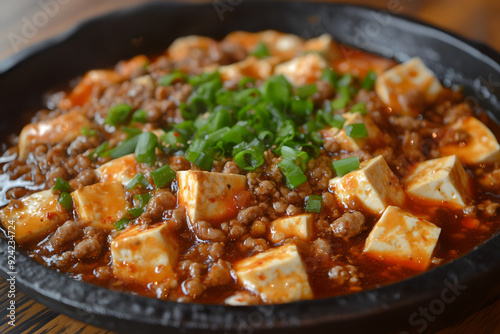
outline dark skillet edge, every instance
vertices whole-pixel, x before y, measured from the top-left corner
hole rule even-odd
[[[73,317],[105,328],[127,332],[132,332],[146,324],[156,331],[160,331],[162,324],[175,329],[182,325],[183,331],[198,332],[203,329],[208,331],[219,330],[237,331],[242,328],[259,329],[284,328],[289,332],[304,330],[304,327],[318,327],[334,321],[336,323],[328,329],[345,329],[356,330],[352,323],[355,319],[365,319],[358,326],[366,328],[369,321],[369,326],[386,324],[379,319],[388,309],[407,318],[421,306],[427,305],[446,288],[445,279],[452,282],[462,271],[470,274],[461,277],[459,284],[466,285],[461,304],[476,302],[480,294],[498,282],[495,278],[500,272],[500,263],[490,254],[500,254],[500,237],[496,236],[463,257],[418,276],[387,286],[341,297],[271,306],[247,307],[208,306],[196,304],[181,304],[134,296],[105,289],[87,283],[77,282],[39,264],[28,258],[20,252],[16,252],[17,271],[24,274],[16,278],[18,286],[30,296],[61,312]],[[48,41],[23,51],[9,59],[10,63],[0,68],[1,75],[16,67],[47,48],[63,43],[84,28],[104,20],[126,16],[141,8],[157,6],[159,4],[148,4],[130,8],[85,21],[69,31]],[[0,276],[6,278],[7,268],[7,241],[2,238],[0,242]],[[500,55],[489,47],[481,46],[479,52],[498,62]],[[465,44],[470,44],[469,41],[440,29],[426,27],[424,28],[438,30]],[[293,6],[333,6],[322,3],[294,3]],[[445,312],[451,312],[460,304],[458,300],[448,306]],[[339,5],[336,8],[345,7],[360,8],[364,10],[374,10],[368,7]],[[252,315],[259,318],[259,314],[266,319],[261,322],[251,321]],[[418,20],[408,19],[415,24],[427,26]],[[178,4],[161,4],[178,8],[185,6]],[[408,20],[404,18],[393,17],[398,20]],[[416,291],[417,286],[425,292]],[[255,5],[250,2],[244,6]],[[435,281],[444,282],[436,285]],[[404,293],[405,300],[400,299]],[[54,295],[55,290],[60,292]],[[211,328],[210,323],[216,326]],[[201,7],[207,5],[195,5]]]

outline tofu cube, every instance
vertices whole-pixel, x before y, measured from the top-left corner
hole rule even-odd
[[[259,302],[259,298],[256,296],[247,291],[240,291],[242,292],[238,292],[231,296],[225,299],[224,303],[227,305],[236,306],[244,306],[256,304]]]
[[[404,185],[407,194],[413,197],[441,204],[445,203],[453,206],[461,208],[468,204],[467,193],[469,188],[467,175],[462,165],[456,156],[451,156],[425,161],[417,164],[412,173],[405,178]]]
[[[232,218],[237,215],[238,211],[237,203],[238,199],[237,194],[246,190],[246,177],[242,175],[221,173],[217,173],[202,171],[177,171],[178,187],[178,204],[185,207],[191,222],[202,220],[212,223],[220,223]]]
[[[135,158],[135,154],[129,154],[116,159],[110,161],[104,164],[95,170],[100,182],[119,182],[125,186],[138,172],[138,164]]]
[[[468,135],[468,139],[465,145],[461,144],[451,144],[443,146],[440,149],[441,154],[446,155],[456,155],[463,164],[472,164],[496,162],[500,161],[500,146],[494,134],[489,130],[487,126],[475,117],[470,116],[461,119],[451,125],[450,129],[447,131],[463,131]]]
[[[390,169],[382,155],[360,163],[360,168],[341,177],[337,177],[330,180],[330,189],[334,194],[339,202],[350,209],[364,209],[376,214],[380,214],[390,205],[394,205],[401,206],[405,200],[405,194],[396,175]]]
[[[342,113],[342,117],[346,120],[342,129],[332,127],[332,128],[321,130],[322,137],[326,140],[333,140],[337,142],[342,150],[351,152],[362,149],[370,142],[376,143],[385,142],[385,137],[378,127],[368,115],[363,116],[359,112],[351,113]],[[345,131],[345,125],[364,123],[368,136],[364,138],[353,138],[348,136]]]
[[[317,53],[309,53],[295,58],[287,62],[276,65],[274,73],[277,75],[284,75],[289,82],[296,86],[301,86],[313,83],[319,80],[322,74],[322,72],[327,66],[326,60]]]
[[[48,120],[26,125],[22,130],[19,137],[19,158],[24,161],[33,148],[39,144],[55,144],[61,142],[68,142],[73,140],[81,134],[81,131],[84,126],[90,126],[91,122],[79,111],[73,111]]]
[[[193,35],[178,38],[172,43],[168,49],[168,54],[169,58],[173,61],[180,61],[184,60],[194,53],[200,54],[210,55],[214,55],[220,52],[218,43],[214,39],[207,37]]]
[[[271,241],[275,243],[279,242],[286,238],[296,237],[303,240],[310,240],[313,236],[313,214],[308,213],[295,216],[285,217],[274,220],[271,224]]]
[[[79,219],[90,223],[91,225],[110,230],[114,230],[114,223],[123,217],[128,209],[128,205],[125,196],[125,192],[123,186],[117,182],[104,182],[84,187],[71,193]]]
[[[51,190],[46,190],[21,198],[22,206],[17,208],[10,206],[10,205],[0,210],[0,221],[6,230],[14,232],[16,241],[21,244],[42,238],[49,234],[66,221],[69,217],[67,212],[58,202],[58,196],[53,194]]]
[[[329,61],[334,61],[341,58],[341,52],[339,47],[337,43],[333,40],[329,34],[322,34],[321,36],[307,40],[304,44],[304,52],[319,52],[323,56]]]
[[[287,244],[279,247],[274,248],[240,261],[235,264],[234,268],[239,282],[247,289],[259,295],[265,303],[283,303],[312,298],[313,294],[308,281],[307,273],[295,244]]]
[[[238,81],[246,76],[258,79],[264,80],[272,75],[275,61],[271,58],[262,59],[260,60],[254,57],[249,57],[244,60],[230,65],[224,66],[219,67],[219,72],[223,81]]]
[[[144,285],[151,283],[158,284],[166,281],[169,279],[175,279],[175,267],[177,263],[179,254],[179,245],[175,235],[171,228],[167,223],[147,230],[141,230],[136,227],[128,230],[121,234],[112,241],[111,246],[111,250],[113,266],[113,275],[117,278],[124,281],[132,281]]]
[[[260,42],[264,43],[268,48],[272,57],[277,57],[281,61],[285,61],[291,59],[295,57],[303,51],[303,45],[304,41],[299,37],[297,35],[284,33],[273,30],[267,30],[259,33],[258,34],[260,38]]]
[[[380,99],[387,105],[397,111],[400,111],[405,114],[415,114],[408,102],[404,97],[409,93],[414,90],[421,93],[426,102],[430,103],[434,101],[437,96],[443,89],[441,84],[430,70],[425,65],[420,58],[415,57],[386,71],[377,77],[375,85],[375,90]]]
[[[367,239],[365,245],[364,252],[373,257],[386,261],[394,262],[404,267],[416,270],[423,270],[427,268],[430,262],[432,254],[437,243],[441,230],[439,227],[423,219],[417,217],[395,206],[389,206],[374,227]]]

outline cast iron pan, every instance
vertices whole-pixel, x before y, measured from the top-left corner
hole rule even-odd
[[[19,54],[0,64],[0,133],[12,131],[24,111],[40,107],[41,96],[45,91],[93,68],[107,67],[137,54],[162,51],[179,35],[200,34],[220,38],[234,30],[257,31],[270,28],[297,34],[307,38],[327,32],[340,42],[402,61],[414,56],[420,56],[446,85],[462,84],[469,101],[479,102],[495,116],[500,117],[500,55],[488,47],[471,42],[417,21],[392,15],[387,11],[338,4],[281,2],[225,1],[230,6],[217,12],[213,3],[202,5],[162,3],[148,4],[103,16],[86,22],[58,37]],[[151,299],[113,291],[70,279],[27,258],[22,252],[16,251],[16,286],[33,298],[62,313],[95,325],[125,333],[141,332],[184,333],[219,332],[249,333],[267,331],[286,333],[313,331],[322,332],[360,332],[407,333],[433,331],[453,323],[469,314],[472,307],[498,291],[500,268],[500,235],[492,238],[463,257],[418,276],[390,285],[341,297],[266,306],[232,307],[216,305],[182,304]],[[0,276],[8,278],[7,241],[0,238]]]

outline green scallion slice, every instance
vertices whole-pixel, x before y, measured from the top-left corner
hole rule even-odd
[[[292,190],[303,183],[307,181],[307,178],[300,167],[293,161],[288,159],[284,159],[278,163],[278,166],[284,175],[286,182],[288,188]]]
[[[377,78],[377,74],[372,70],[368,72],[363,81],[361,85],[362,88],[366,90],[372,90],[374,86],[375,82]]]
[[[95,129],[91,129],[86,126],[84,126],[81,130],[81,132],[84,136],[89,137],[89,138],[97,135],[97,131]]]
[[[182,72],[178,70],[174,70],[173,72],[164,76],[159,79],[159,84],[163,86],[169,86],[176,81],[181,80],[186,80],[188,76]]]
[[[288,146],[282,146],[281,149],[281,154],[285,160],[286,159],[296,162],[295,163],[303,170],[301,171],[305,171],[305,169],[306,165],[310,158],[308,154],[306,152],[295,149]]]
[[[144,208],[142,207],[135,207],[133,208],[128,210],[128,212],[135,218],[139,218],[137,217],[141,216],[144,211]]]
[[[126,188],[128,189],[132,189],[139,185],[146,189],[152,186],[142,173],[138,173],[126,184]]]
[[[328,82],[334,87],[336,87],[338,78],[338,75],[333,69],[327,68],[323,70],[321,78],[322,81]]]
[[[109,145],[109,143],[108,142],[104,142],[100,145],[89,154],[89,158],[93,161],[94,161],[98,158],[96,157],[103,157],[107,155],[108,154],[107,151],[106,151]]]
[[[156,152],[155,150],[158,143],[158,139],[157,139],[156,135],[150,132],[144,132],[138,136],[137,146],[135,148],[135,157],[138,162],[145,163],[151,165],[156,161]]]
[[[130,219],[129,219],[125,217],[122,218],[116,222],[114,224],[115,229],[119,231],[124,229],[128,224],[130,221]]]
[[[364,123],[357,123],[353,124],[349,124],[344,127],[345,131],[347,135],[348,136],[352,138],[364,138],[368,136],[368,133],[366,127]]]
[[[58,200],[58,203],[62,205],[65,209],[69,211],[72,207],[73,205],[73,201],[71,195],[67,192],[62,192]]]
[[[311,84],[303,86],[297,88],[297,95],[302,99],[306,99],[310,97],[316,93],[318,91],[317,88],[316,84]]]
[[[305,211],[308,212],[315,213],[319,213],[321,212],[322,204],[322,196],[320,195],[311,195],[306,198],[306,206]]]
[[[105,124],[113,125],[114,126],[120,124],[124,124],[126,121],[131,111],[132,111],[132,107],[124,103],[121,103],[114,106],[109,109],[108,114],[105,120]]]
[[[359,112],[362,115],[366,115],[367,113],[367,107],[365,103],[364,102],[360,102],[351,107],[351,113]]]
[[[138,109],[140,110],[136,110],[132,115],[132,122],[145,123],[147,122],[147,114],[146,110],[142,109]]]
[[[57,177],[55,184],[52,188],[52,190],[56,190],[69,193],[70,191],[71,193],[71,187],[69,183],[63,179],[59,177]]]
[[[335,161],[333,161],[332,164],[334,170],[337,176],[341,176],[345,175],[350,172],[358,169],[360,164],[359,158],[356,156],[348,158]]]
[[[151,172],[151,176],[156,187],[158,188],[162,188],[175,179],[176,175],[175,171],[168,165],[165,165]]]
[[[119,145],[112,149],[108,151],[110,156],[114,159],[121,157],[128,154],[134,153],[139,137],[140,136],[136,136],[123,142]]]
[[[260,59],[261,58],[269,57],[270,55],[270,53],[268,47],[263,43],[261,42],[257,44],[255,49],[252,53],[251,55],[255,56],[255,57]]]

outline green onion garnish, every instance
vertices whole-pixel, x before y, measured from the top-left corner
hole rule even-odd
[[[114,159],[121,157],[128,154],[134,153],[134,152],[139,138],[140,137],[136,136],[123,142],[119,145],[112,149],[108,151],[110,156]]]
[[[258,58],[264,58],[270,56],[270,53],[268,48],[264,43],[260,42],[256,45],[256,46],[254,51],[250,54]]]
[[[297,88],[297,95],[302,99],[306,99],[310,97],[316,93],[317,92],[317,88],[316,84],[311,84],[303,86]]]
[[[202,152],[201,152],[198,157],[193,163],[204,170],[210,171],[212,168],[214,160],[208,153]]]
[[[282,146],[281,149],[281,153],[284,159],[287,159],[295,162],[300,167],[302,171],[306,171],[305,170],[306,165],[309,160],[310,159],[308,154],[307,153],[303,151],[297,150],[288,146]]]
[[[294,161],[288,159],[284,159],[278,163],[278,166],[284,175],[286,180],[287,187],[292,190],[303,183],[307,181],[307,178],[300,167],[296,165]]]
[[[109,109],[108,114],[105,120],[105,124],[113,125],[113,126],[126,123],[126,121],[129,115],[132,110],[132,107],[124,103],[121,103],[114,106]]]
[[[135,148],[135,156],[137,161],[143,163],[149,164],[149,165],[153,164],[156,160],[156,154],[155,150],[158,143],[158,139],[157,139],[156,135],[150,132],[144,132],[138,136],[137,146]]]
[[[126,188],[128,189],[132,189],[139,185],[146,189],[150,187],[151,187],[151,185],[142,173],[138,173],[126,184]]]
[[[359,158],[356,156],[348,158],[335,161],[333,161],[332,164],[334,170],[337,176],[341,176],[345,175],[350,172],[358,169],[360,164]]]
[[[81,130],[81,132],[84,136],[89,137],[89,138],[97,135],[97,131],[95,129],[91,129],[86,126],[84,126]]]
[[[337,86],[338,88],[343,87],[347,87],[353,83],[353,78],[352,74],[349,73],[343,74],[337,82]]]
[[[121,126],[123,127],[119,129],[127,134],[127,138],[131,138],[136,136],[142,133],[142,130],[137,128]]]
[[[323,70],[321,78],[322,81],[329,82],[334,88],[337,84],[338,75],[333,69],[327,68]]]
[[[305,211],[308,212],[315,213],[319,213],[321,212],[322,204],[322,196],[320,195],[311,195],[306,198],[306,206]]]
[[[264,164],[264,159],[263,152],[257,148],[249,148],[249,149],[241,151],[234,156],[234,160],[242,170],[252,171]]]
[[[367,113],[367,107],[365,103],[364,102],[360,102],[351,107],[351,113],[358,112],[362,115],[366,115]]]
[[[70,211],[73,205],[73,201],[72,198],[70,194],[66,192],[62,192],[58,200],[58,203],[62,205],[66,210]]]
[[[139,218],[137,217],[141,216],[144,211],[144,208],[140,207],[135,207],[133,208],[128,210],[128,212],[135,218]]]
[[[350,100],[350,92],[348,86],[341,86],[338,91],[340,95],[341,96],[337,98],[331,102],[331,105],[332,109],[336,110],[345,108],[348,104]]]
[[[140,110],[136,110],[132,115],[132,122],[145,123],[146,123],[147,119],[147,112],[143,109],[138,109]]]
[[[364,123],[357,123],[355,124],[349,124],[344,127],[347,136],[354,138],[364,138],[368,136],[368,133]]]
[[[89,158],[93,161],[94,161],[98,158],[96,157],[103,157],[107,155],[108,154],[107,151],[106,151],[109,145],[108,141],[104,142],[95,149],[89,154]]]
[[[366,90],[372,90],[376,81],[377,77],[376,73],[372,70],[368,72],[363,81],[361,85],[362,88]]]
[[[130,221],[131,220],[125,217],[124,217],[113,224],[116,230],[122,230],[127,226]]]
[[[173,72],[164,76],[159,79],[159,84],[163,86],[170,86],[173,82],[181,80],[186,80],[188,76],[180,71],[178,70],[174,70]]]
[[[175,179],[176,175],[175,171],[168,165],[165,165],[151,172],[151,176],[156,187],[158,188],[162,188],[169,183],[174,179]]]
[[[70,191],[71,193],[71,187],[69,183],[63,179],[59,177],[57,177],[55,184],[52,188],[52,190],[56,190],[69,193]]]

